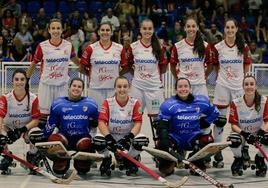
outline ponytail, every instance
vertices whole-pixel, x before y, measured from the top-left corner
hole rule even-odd
[[[157,60],[158,62],[160,59],[161,51],[161,47],[159,41],[159,40],[155,33],[153,33],[151,41],[152,48],[152,52],[155,57]]]
[[[261,108],[261,99],[262,97],[256,89],[255,93],[254,102],[255,106],[255,110],[258,112],[260,112]]]
[[[194,39],[194,44],[193,53],[197,53],[199,58],[203,59],[204,57],[205,51],[205,47],[203,39],[202,39],[200,31],[198,30],[196,34],[195,41]]]

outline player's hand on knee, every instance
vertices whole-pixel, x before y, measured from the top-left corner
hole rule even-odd
[[[128,150],[130,148],[130,144],[131,145],[134,138],[134,134],[132,133],[129,134],[125,136],[121,139],[120,139],[117,144],[121,150],[121,148]]]
[[[13,142],[14,142],[20,138],[22,133],[26,132],[28,130],[24,125],[23,127],[14,129],[13,131],[8,131],[7,134],[8,138]]]
[[[267,132],[262,129],[261,128],[258,132],[258,140],[261,144],[268,145],[268,132]]]
[[[244,137],[248,144],[255,144],[253,143],[257,140],[256,136],[255,136],[252,134],[248,132],[242,131],[239,133]]]
[[[107,145],[107,149],[113,152],[116,152],[117,150],[117,142],[116,141],[111,134],[109,134],[105,136],[106,143]]]

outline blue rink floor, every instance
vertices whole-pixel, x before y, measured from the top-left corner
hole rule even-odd
[[[16,168],[12,168],[12,174],[7,176],[5,175],[0,175],[0,188],[58,188],[62,187],[73,188],[116,188],[120,187],[125,188],[125,187],[132,188],[155,188],[166,187],[141,170],[140,169],[137,176],[126,176],[124,171],[119,171],[117,168],[114,172],[113,170],[111,178],[101,177],[98,169],[94,168],[84,177],[77,176],[75,180],[69,185],[61,185],[52,183],[50,180],[40,175],[37,176],[29,175],[27,171],[22,168],[18,163]],[[230,166],[233,160],[233,156],[229,148],[228,148],[223,151],[224,157],[225,167],[222,169],[209,168],[207,173],[220,182],[228,184],[233,183],[235,188],[268,188],[268,176],[264,178],[256,177],[255,174],[255,170],[248,169],[247,171],[244,171],[244,175],[239,177],[232,177],[230,169]],[[215,187],[201,177],[190,176],[188,170],[184,169],[176,169],[175,174],[164,178],[171,182],[175,181],[189,175],[189,180],[181,188],[208,187]],[[13,153],[21,156],[25,153],[26,147],[22,140],[18,140],[10,149]],[[142,162],[151,169],[158,173],[159,173],[155,166],[151,156],[144,152],[141,154],[142,158]],[[144,121],[142,131],[145,134],[150,136],[151,142],[150,146],[153,146],[151,131],[148,118],[144,115]],[[253,159],[257,150],[252,146],[250,149],[250,154]],[[224,132],[226,136],[230,131],[230,126],[227,126]]]

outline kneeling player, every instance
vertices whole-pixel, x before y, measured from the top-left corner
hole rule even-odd
[[[11,92],[5,95],[1,96],[0,101],[0,132],[7,135],[9,139],[9,143],[13,143],[22,136],[27,144],[29,144],[28,131],[33,128],[38,126],[40,114],[38,107],[38,97],[29,91],[29,87],[27,82],[26,73],[23,69],[16,69],[12,75],[13,89]],[[37,153],[37,149],[30,143],[30,151],[28,151],[26,157],[28,162],[38,165],[40,158]],[[4,156],[0,163],[0,169],[4,175],[6,173],[9,171],[8,168],[12,162],[12,157]]]
[[[92,139],[90,135],[90,129],[97,126],[98,113],[97,108],[97,104],[92,98],[82,97],[82,93],[84,89],[84,82],[79,78],[75,78],[71,80],[69,88],[69,93],[67,97],[60,97],[55,100],[52,105],[48,122],[43,131],[43,135],[38,131],[31,133],[30,137],[33,142],[48,141],[61,141],[67,150],[72,150],[88,152],[94,152],[92,143]],[[70,159],[59,158],[57,159],[53,159],[53,171],[58,174],[64,174],[69,169],[70,163]],[[87,173],[90,169],[91,161],[74,160],[74,168],[81,174]],[[43,140],[39,137],[44,138]]]
[[[261,96],[258,92],[256,88],[256,79],[252,76],[246,76],[243,81],[244,96],[233,100],[231,104],[229,121],[232,127],[233,133],[232,132],[228,138],[232,142],[231,149],[234,155],[234,159],[233,163],[231,167],[232,173],[235,176],[239,175],[240,177],[243,173],[242,169],[243,167],[243,161],[248,161],[250,160],[247,149],[246,143],[250,144],[254,144],[254,142],[259,141],[262,145],[266,153],[268,152],[268,102],[267,97]],[[267,167],[265,163],[264,158],[260,152],[255,155],[256,171],[256,176],[264,177],[266,175]]]
[[[96,149],[99,153],[103,153],[106,157],[104,158],[102,163],[100,167],[101,174],[111,175],[111,170],[110,170],[112,161],[110,156],[109,150],[116,153],[117,149],[124,149],[128,151],[129,155],[137,159],[138,159],[139,155],[142,150],[142,146],[147,146],[149,141],[148,138],[139,134],[141,129],[142,119],[141,105],[139,101],[133,98],[128,96],[129,86],[128,80],[124,77],[118,77],[115,81],[115,95],[112,97],[105,100],[102,107],[99,118],[99,122],[98,126],[102,135],[98,136],[98,134],[94,139],[94,144]],[[119,164],[119,169],[126,169],[126,174],[129,175],[134,173],[135,174],[138,170],[137,166],[131,162],[127,160],[121,158],[116,155],[115,156]]]
[[[191,94],[191,86],[189,80],[184,78],[180,78],[176,81],[175,88],[176,86],[177,95],[173,96],[160,105],[160,112],[158,116],[159,121],[156,127],[157,133],[159,139],[157,147],[160,149],[168,151],[172,149],[182,154],[187,150],[192,152],[189,156],[193,155],[195,153],[203,147],[209,143],[213,142],[213,138],[211,134],[210,124],[219,116],[219,112],[215,106],[210,104],[209,100],[207,97],[200,95],[195,96]],[[172,174],[174,170],[175,163],[160,159],[159,162],[159,169],[163,174],[168,175]],[[206,168],[205,164],[205,160],[201,160],[203,159],[194,162],[200,169],[205,170]],[[200,117],[204,115],[204,117]]]

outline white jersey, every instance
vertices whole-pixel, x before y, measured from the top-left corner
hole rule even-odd
[[[212,49],[214,56],[214,63],[219,66],[219,70],[217,79],[216,83],[221,85],[233,90],[241,90],[242,88],[242,84],[244,76],[244,66],[250,64],[251,62],[250,55],[250,51],[247,45],[245,48],[243,54],[239,55],[238,54],[238,49],[236,45],[230,46],[227,44],[225,40],[224,40],[214,45],[216,46]]]
[[[30,93],[30,97],[29,106],[28,105],[28,98],[26,95],[23,99],[19,100],[16,97],[13,91],[11,91],[11,92],[5,95],[1,96],[0,101],[0,117],[4,118],[4,124],[11,129],[20,128],[24,126],[29,123],[32,119],[38,119],[40,116],[40,112],[38,108],[38,99],[36,95],[32,93]]]
[[[129,62],[133,62],[134,66],[134,76],[131,84],[137,88],[144,90],[158,90],[163,86],[162,83],[160,75],[159,65],[167,64],[168,63],[165,57],[165,52],[164,48],[162,48],[162,52],[160,55],[160,61],[158,62],[152,52],[152,46],[146,46],[140,41],[142,40],[139,40],[133,43],[132,43],[129,49]]]
[[[104,49],[100,41],[97,42],[88,46],[84,51],[80,61],[82,65],[90,67],[90,82],[89,86],[90,88],[99,89],[107,89],[114,88],[114,84],[115,80],[119,75],[119,73],[120,63],[122,67],[126,64],[126,60],[123,60],[125,56],[124,52],[123,47],[122,45],[111,41],[111,45],[106,49]]]
[[[65,40],[62,39],[61,43],[57,46],[51,44],[50,40],[46,40],[46,41],[40,43],[36,50],[34,58],[34,63],[42,62],[41,67],[41,77],[40,81],[45,84],[58,86],[66,84],[69,81],[68,68],[70,60],[75,56],[75,53],[72,45],[69,41]]]
[[[178,78],[182,77],[186,78],[190,81],[191,85],[195,85],[206,84],[205,75],[205,66],[206,58],[208,58],[207,53],[209,53],[208,47],[207,49],[208,44],[209,43],[205,42],[204,43],[206,50],[204,56],[204,58],[200,58],[197,53],[193,53],[193,50],[194,46],[186,41],[186,39],[184,39],[174,44],[171,55],[171,62],[172,64],[176,64],[178,67]]]
[[[115,97],[111,97],[111,98],[106,99],[103,104],[102,109],[99,115],[99,120],[101,120],[107,123],[109,127],[109,132],[116,138],[114,139],[119,139],[128,134],[129,134],[133,127],[135,121],[142,121],[142,113],[140,109],[140,102],[136,99],[129,97],[127,104],[123,105],[119,104]]]
[[[259,112],[258,113],[255,109],[255,105],[249,107],[246,103],[244,97],[240,97],[232,101],[230,108],[230,112],[229,121],[232,124],[238,125],[241,129],[247,132],[253,133],[257,133],[263,125],[264,123],[268,121],[268,101],[266,97],[262,96],[261,101],[260,107],[261,107]]]

